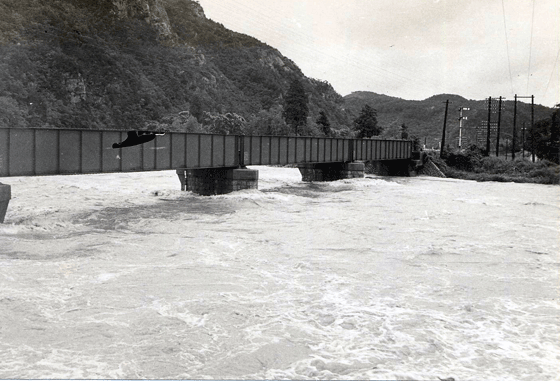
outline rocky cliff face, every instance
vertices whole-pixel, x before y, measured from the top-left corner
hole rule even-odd
[[[191,10],[197,17],[202,18],[206,18],[204,11],[201,5],[196,1],[190,1],[189,7],[190,5]]]
[[[275,50],[271,49],[264,49],[262,48],[258,50],[259,63],[263,66],[267,67],[273,70],[281,70],[286,72],[290,72],[294,71],[284,62],[281,55]]]
[[[114,6],[115,6],[119,18],[134,18],[138,17],[142,18],[147,22],[156,28],[161,36],[167,38],[172,37],[173,34],[168,15],[164,5],[161,0],[112,0]]]
[[[348,116],[342,106],[342,99],[327,82],[305,77],[296,64],[277,50],[252,37],[226,29],[223,25],[207,18],[197,0],[59,0],[55,1],[20,0],[0,1],[0,14],[6,15],[0,22],[0,125],[36,126],[50,126],[95,129],[114,128],[122,129],[164,123],[171,117],[188,110],[193,131],[200,131],[195,123],[204,121],[204,112],[234,113],[268,126],[276,126],[273,133],[281,133],[283,97],[294,79],[302,80],[309,98],[310,122],[315,121],[321,109],[327,112],[332,127],[348,125]],[[2,43],[2,36],[16,36],[11,43]]]

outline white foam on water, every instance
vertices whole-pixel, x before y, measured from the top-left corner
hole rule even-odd
[[[180,191],[175,171],[149,173],[9,179],[13,195],[5,225],[0,226],[0,322],[0,356],[3,360],[0,378],[163,378],[416,379],[555,380],[560,372],[558,273],[560,229],[557,210],[558,188],[526,184],[493,184],[424,178],[386,179],[370,177],[326,183],[302,183],[298,169],[260,167],[259,189],[206,198]]]

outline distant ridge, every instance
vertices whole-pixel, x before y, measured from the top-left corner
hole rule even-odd
[[[463,137],[467,139],[462,144],[474,143],[477,127],[487,120],[487,105],[485,100],[469,100],[459,95],[453,94],[440,94],[432,96],[424,100],[407,100],[367,91],[356,91],[344,97],[346,110],[353,114],[358,113],[364,105],[368,104],[377,110],[379,124],[385,128],[385,134],[391,136],[397,136],[403,123],[408,127],[410,134],[419,138],[422,144],[426,141],[426,146],[436,148],[441,140],[446,99],[450,101],[447,123],[447,136],[446,140],[452,147],[456,145],[459,134],[459,107],[467,107],[471,109],[463,113],[468,119],[463,122]],[[503,102],[502,123],[503,138],[511,135],[513,123],[513,101],[507,100]],[[525,103],[518,102],[518,132],[524,122],[530,124],[531,106]],[[535,105],[535,121],[548,118],[552,113],[554,109],[539,105]],[[497,122],[497,115],[492,113],[492,121]]]

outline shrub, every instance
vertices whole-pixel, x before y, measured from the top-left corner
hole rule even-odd
[[[480,181],[519,182],[549,184],[560,184],[560,166],[548,160],[541,160],[534,163],[530,160],[521,158],[511,161],[492,156],[487,157],[483,157],[482,151],[475,147],[472,147],[462,152],[451,152],[446,155],[444,159],[435,154],[429,154],[432,160],[447,177],[457,178]]]
[[[445,163],[449,166],[455,168],[459,170],[468,171],[473,171],[479,166],[483,156],[481,150],[477,146],[473,145],[464,151],[450,152],[445,156]]]

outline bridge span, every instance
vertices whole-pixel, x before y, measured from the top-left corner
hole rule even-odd
[[[36,128],[19,129],[13,128],[0,128],[0,177],[55,175],[93,174],[97,173],[176,170],[183,190],[190,190],[203,195],[226,193],[241,189],[256,188],[258,183],[258,171],[245,168],[252,165],[298,165],[304,181],[326,181],[352,177],[364,177],[364,162],[374,162],[388,169],[407,166],[412,157],[412,141],[401,140],[355,139],[288,136],[252,136],[222,135],[169,132],[146,143],[130,147],[113,148],[113,144],[125,140],[128,131]],[[0,185],[0,222],[4,216],[10,196],[10,188],[6,185]]]

